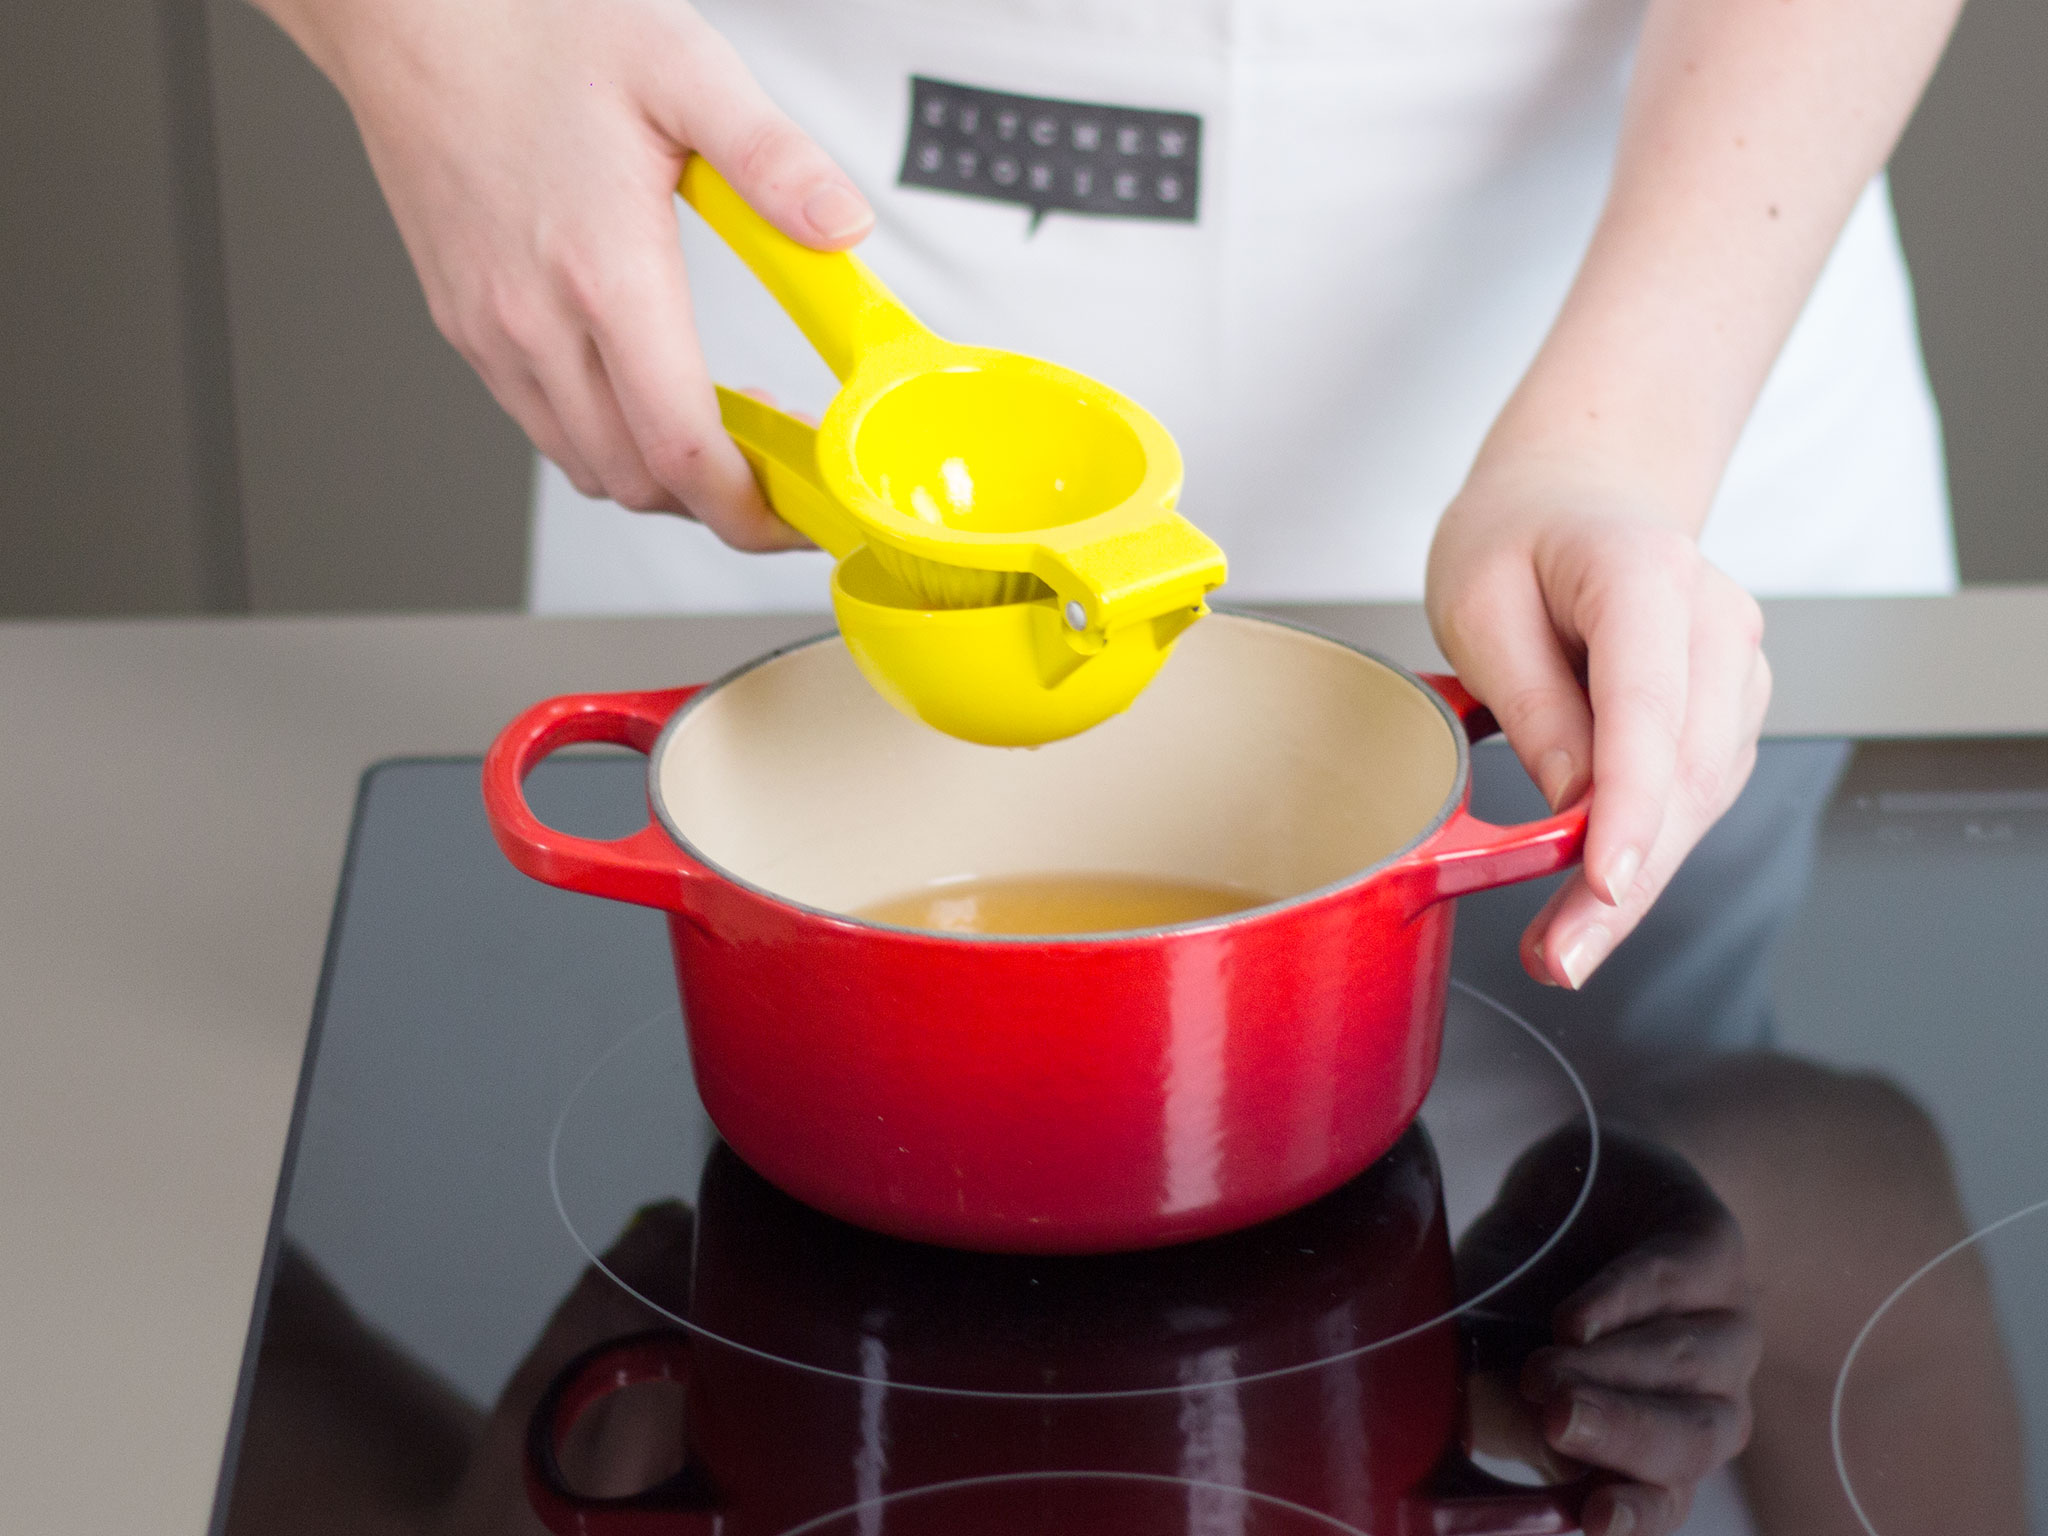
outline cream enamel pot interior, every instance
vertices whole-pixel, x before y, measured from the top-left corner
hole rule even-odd
[[[1437,1065],[1454,895],[1566,868],[1583,843],[1584,805],[1523,827],[1495,828],[1468,815],[1468,733],[1492,726],[1452,680],[1428,680],[1340,642],[1269,620],[1221,613],[1188,631],[1172,664],[1127,712],[1080,736],[1029,751],[982,748],[929,731],[880,700],[832,635],[769,656],[703,689],[556,698],[532,707],[502,733],[485,761],[484,790],[492,828],[514,865],[547,883],[667,911],[696,1081],[707,1112],[740,1156],[789,1193],[841,1218],[912,1239],[991,1250],[1072,1252],[1150,1246],[1232,1230],[1304,1204],[1355,1175],[1390,1147],[1418,1110]],[[1109,871],[1240,886],[1275,899],[1224,918],[1152,930],[1043,939],[941,934],[862,922],[848,912],[948,877]],[[576,838],[540,824],[521,794],[523,776],[553,749],[605,740],[650,753],[650,826],[615,843]]]

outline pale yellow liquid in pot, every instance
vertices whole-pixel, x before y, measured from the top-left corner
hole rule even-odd
[[[940,882],[858,908],[851,915],[865,920],[952,933],[1051,936],[1143,929],[1197,921],[1251,908],[1274,898],[1241,888],[1138,875],[1079,873],[1040,873]]]

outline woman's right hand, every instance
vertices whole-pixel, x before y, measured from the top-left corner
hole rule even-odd
[[[763,92],[726,41],[681,0],[258,0],[340,88],[350,105],[439,327],[543,452],[583,491],[638,510],[675,512],[701,520],[729,545],[752,551],[796,547],[806,542],[767,508],[745,461],[722,428],[712,384],[696,340],[672,197],[688,155],[701,152],[755,209],[796,240],[820,249],[845,249],[867,234],[874,215],[849,179]]]

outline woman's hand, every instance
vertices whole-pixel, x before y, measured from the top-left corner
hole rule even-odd
[[[1650,0],[1642,26],[1608,201],[1556,322],[1493,428],[1431,551],[1428,603],[1438,642],[1472,692],[1492,709],[1525,766],[1555,804],[1590,783],[1594,797],[1584,867],[1530,928],[1523,961],[1537,978],[1579,986],[1636,921],[1746,778],[1769,691],[1757,607],[1694,546],[1751,408],[1853,205],[1885,161],[1938,56],[1962,0]]]
[[[1462,681],[1492,711],[1524,767],[1555,809],[1593,789],[1584,862],[1532,922],[1523,939],[1522,963],[1537,980],[1577,988],[1636,925],[1703,834],[1730,805],[1749,775],[1771,687],[1758,604],[1701,556],[1691,535],[1644,496],[1577,464],[1526,454],[1483,459],[1440,525],[1429,562],[1428,607],[1437,641]]]
[[[867,233],[873,214],[845,174],[764,95],[728,44],[682,0],[260,0],[347,97],[439,327],[546,455],[583,491],[636,509],[693,515],[735,548],[766,551],[805,543],[764,505],[747,464],[724,431],[696,337],[673,209],[673,191],[690,152],[701,152],[759,212],[793,238],[820,249],[845,249]]]

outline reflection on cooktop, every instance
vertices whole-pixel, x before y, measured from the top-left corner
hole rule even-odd
[[[955,1253],[871,1234],[811,1211],[769,1186],[718,1141],[695,1097],[678,1020],[649,1021],[609,1049],[567,1098],[549,1146],[548,1176],[563,1223],[593,1265],[633,1212],[667,1199],[695,1206],[697,1233],[684,1311],[641,1297],[676,1325],[795,1366],[904,1387],[956,1392],[1127,1393],[1180,1389],[1195,1355],[1211,1381],[1274,1374],[1384,1346],[1486,1303],[1541,1258],[1585,1201],[1597,1159],[1597,1136],[1588,1132],[1539,1223],[1516,1223],[1513,1250],[1491,1254],[1488,1284],[1453,1300],[1446,1184],[1455,1189],[1462,1232],[1517,1153],[1566,1125],[1591,1126],[1593,1107],[1568,1063],[1536,1032],[1470,991],[1455,990],[1447,1010],[1445,1059],[1417,1130],[1368,1173],[1298,1214],[1243,1233],[1155,1252],[1075,1260]]]
[[[1640,1532],[1783,1536],[2025,1531],[2028,1395],[2048,1379],[2048,1317],[2028,1279],[2048,1271],[2038,1169],[2024,1120],[1956,1109],[2038,1097],[2038,947],[2016,937],[2048,887],[2033,853],[2030,750],[1950,773],[1954,753],[1889,749],[1854,768],[1824,831],[1813,895],[1715,954],[1752,963],[1778,940],[1778,1032],[1605,1050],[1600,996],[1517,995],[1533,1026],[1466,989],[1451,994],[1441,1068],[1419,1123],[1378,1166],[1311,1207],[1254,1230],[1155,1253],[1052,1259],[961,1254],[873,1236],[809,1211],[768,1185],[719,1143],[694,1096],[659,919],[532,885],[503,865],[477,810],[475,762],[389,764],[366,780],[215,1527],[235,1534],[589,1532],[1245,1536],[1606,1529],[1626,1506]],[[550,821],[596,836],[629,832],[645,813],[638,760],[594,757],[547,763],[530,788]],[[1761,794],[1822,795],[1840,754],[1806,748],[1760,770]],[[1746,987],[1675,964],[1658,1018]],[[1522,914],[1476,909],[1471,934],[1514,933]],[[2011,838],[1967,830],[2016,816]]]
[[[626,1507],[716,1519],[720,1531],[771,1536],[845,1506],[868,1506],[868,1519],[917,1529],[937,1505],[874,1503],[882,1496],[972,1478],[1059,1470],[1192,1478],[1231,1510],[1212,1508],[1190,1531],[1237,1532],[1258,1498],[1316,1511],[1350,1531],[1396,1531],[1424,1512],[1464,1529],[1567,1528],[1580,1491],[1497,1483],[1465,1461],[1460,1445],[1461,1369],[1453,1260],[1431,1146],[1418,1128],[1375,1168],[1308,1209],[1247,1232],[1172,1249],[1088,1258],[1020,1258],[940,1250],[861,1232],[782,1196],[722,1147],[706,1161],[694,1211],[680,1202],[648,1208],[613,1245],[607,1271],[677,1327],[602,1343],[562,1369],[533,1412],[533,1503],[552,1531],[585,1531],[624,1516],[616,1462],[647,1441],[683,1447],[679,1466]],[[630,1387],[687,1380],[683,1411],[617,1405]],[[990,1529],[1050,1532],[1063,1528],[1028,1499]],[[1099,1500],[1159,1488],[1087,1483],[1076,1516]],[[1591,1140],[1579,1134],[1560,1151],[1582,1170]],[[1152,1515],[1136,1530],[1180,1530]],[[1195,1520],[1185,1492],[1170,1509]]]
[[[1222,1485],[1172,1477],[1097,1473],[1035,1473],[961,1480],[866,1501],[792,1528],[786,1536],[865,1536],[881,1528],[905,1536],[1054,1531],[1146,1532],[1186,1528],[1240,1533],[1244,1536],[1343,1536],[1354,1529],[1303,1505]]]

